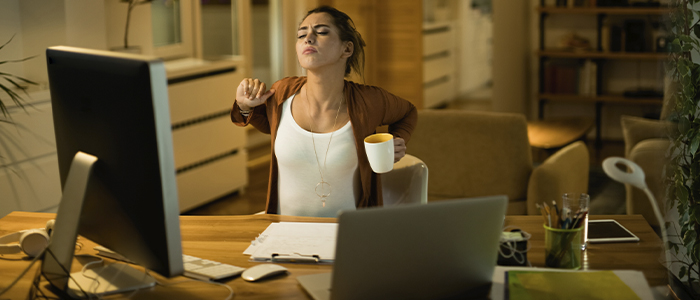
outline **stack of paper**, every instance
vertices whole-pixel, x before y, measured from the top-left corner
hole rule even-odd
[[[289,222],[271,223],[266,230],[258,236],[244,252],[245,255],[251,255],[251,260],[258,261],[318,262],[330,263],[334,260],[337,231],[337,223],[311,223]]]

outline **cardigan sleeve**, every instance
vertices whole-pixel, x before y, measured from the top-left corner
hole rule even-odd
[[[380,94],[384,101],[382,101],[383,118],[381,122],[384,125],[389,125],[388,130],[391,135],[404,139],[407,144],[417,123],[417,108],[410,102],[402,98],[392,94],[381,88],[376,88],[376,91]]]
[[[233,123],[239,126],[246,126],[250,124],[260,131],[267,134],[271,134],[270,123],[268,117],[269,106],[273,106],[277,103],[282,103],[281,99],[286,99],[294,86],[299,84],[301,78],[295,77],[288,77],[275,82],[270,89],[275,89],[275,93],[267,99],[265,103],[254,108],[247,117],[243,116],[240,112],[240,108],[235,100],[231,112],[231,118]]]
[[[241,127],[246,126],[250,124],[257,129],[263,133],[270,134],[270,128],[267,116],[266,110],[267,102],[264,104],[253,108],[251,112],[247,117],[243,116],[240,112],[240,108],[235,100],[230,114],[232,122],[236,125]]]

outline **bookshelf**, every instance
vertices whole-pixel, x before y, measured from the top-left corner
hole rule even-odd
[[[664,61],[667,57],[667,52],[654,52],[647,49],[638,52],[626,51],[623,41],[619,51],[611,51],[608,43],[611,39],[609,32],[604,29],[604,21],[611,16],[622,16],[617,18],[627,19],[640,18],[647,20],[651,18],[659,18],[670,13],[671,9],[664,7],[561,7],[544,4],[546,0],[540,0],[540,6],[535,9],[539,15],[539,49],[536,54],[539,64],[539,91],[537,95],[538,109],[538,119],[544,120],[545,106],[560,103],[589,103],[595,106],[595,144],[598,149],[601,145],[601,121],[602,109],[605,104],[624,105],[644,105],[661,106],[664,98],[660,96],[642,97],[628,97],[622,94],[607,93],[603,87],[609,79],[605,77],[604,66],[606,62],[617,60],[648,61]],[[591,21],[596,23],[596,44],[591,49],[575,51],[549,48],[545,47],[546,29],[546,20],[549,15],[591,15]],[[580,73],[575,74],[575,83],[568,82],[568,88],[552,88],[554,82],[563,76],[552,75],[548,69],[554,60],[567,62],[570,68],[588,61],[593,62],[596,67],[592,70],[593,74],[588,74],[594,83],[588,83],[587,88],[594,89],[591,91],[577,92],[581,86],[578,82]],[[572,92],[571,83],[576,91]]]

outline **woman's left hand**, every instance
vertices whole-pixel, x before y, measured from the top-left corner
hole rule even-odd
[[[398,162],[399,160],[405,156],[406,152],[406,145],[404,139],[397,137],[393,139],[394,145],[394,163]]]

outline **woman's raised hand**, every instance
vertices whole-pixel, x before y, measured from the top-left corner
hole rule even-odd
[[[241,110],[249,110],[264,103],[275,91],[274,89],[267,91],[266,88],[266,84],[257,79],[246,78],[242,80],[237,89],[236,96],[236,101]]]

